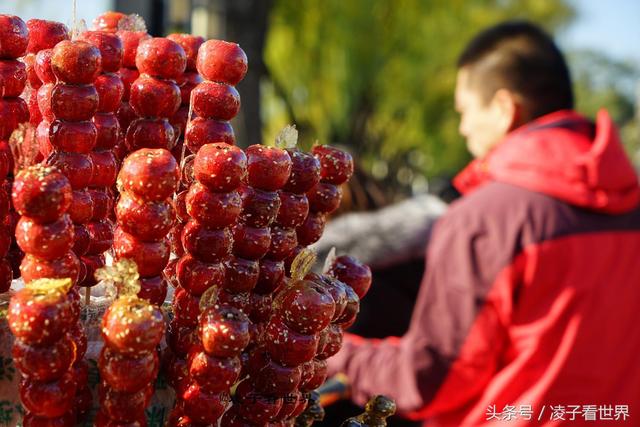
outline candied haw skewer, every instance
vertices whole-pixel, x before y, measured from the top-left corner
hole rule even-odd
[[[138,296],[146,299],[156,305],[161,305],[164,301],[167,290],[167,284],[162,275],[168,261],[170,252],[170,244],[167,236],[175,220],[175,212],[170,198],[177,189],[180,174],[177,162],[168,150],[144,148],[133,152],[124,161],[118,177],[121,195],[116,207],[117,227],[114,239],[114,251],[117,259],[130,258],[136,262],[140,276],[141,287]]]
[[[204,38],[188,34],[175,33],[167,36],[167,38],[179,44],[184,50],[186,54],[187,60],[185,71],[180,77],[176,78],[176,82],[180,88],[181,100],[181,106],[170,120],[176,131],[177,139],[177,143],[173,150],[174,155],[179,162],[183,157],[182,153],[186,126],[190,113],[190,100],[192,90],[199,84],[203,82],[202,78],[198,73],[196,69],[196,62],[199,47],[204,43]]]
[[[138,117],[128,127],[125,138],[125,143],[128,150],[133,151],[142,148],[162,148],[171,150],[175,143],[175,131],[167,119],[174,115],[180,106],[180,90],[174,80],[183,74],[186,66],[186,55],[183,48],[178,44],[166,38],[152,38],[141,41],[138,47],[135,60],[140,75],[131,85],[129,95],[129,103]]]
[[[73,406],[77,386],[72,365],[76,360],[76,343],[70,336],[73,326],[79,321],[79,313],[69,292],[73,282],[68,279],[40,279],[29,283],[12,296],[7,315],[8,325],[15,338],[12,350],[13,359],[23,378],[20,387],[20,399],[27,412],[24,425],[60,425],[71,426],[75,424],[76,416]]]
[[[93,201],[87,187],[91,181],[94,170],[94,165],[91,154],[97,142],[97,129],[92,120],[99,106],[99,96],[94,83],[101,70],[102,58],[99,49],[92,44],[81,40],[63,40],[56,45],[51,52],[50,63],[51,70],[57,81],[53,86],[50,93],[40,105],[44,105],[50,109],[49,113],[42,112],[46,120],[48,113],[52,119],[46,138],[53,151],[47,158],[46,163],[55,166],[68,178],[73,189],[73,202],[69,213],[75,225],[75,241],[73,249],[77,256],[84,256],[90,246],[90,235],[86,225],[91,221],[93,214]],[[82,283],[87,272],[83,265],[82,276],[79,283],[89,287],[92,282]]]
[[[114,31],[121,40],[123,45],[123,55],[122,68],[118,71],[123,83],[124,90],[122,100],[117,112],[117,116],[121,130],[122,136],[116,150],[117,155],[119,160],[123,160],[126,155],[129,151],[124,144],[124,136],[130,124],[137,116],[129,102],[131,85],[140,75],[136,67],[135,59],[138,46],[140,42],[152,38],[147,32],[144,20],[138,15],[123,16],[117,12],[107,12],[99,17],[94,22],[95,29],[105,28],[106,31]]]
[[[179,392],[176,406],[171,417],[173,425],[185,425],[187,418],[195,425],[217,425],[217,421],[226,409],[230,401],[229,392],[231,387],[235,384],[239,377],[241,369],[240,354],[250,341],[249,326],[249,319],[242,311],[226,304],[212,305],[203,309],[199,322],[198,332],[200,343],[189,352],[188,365],[190,381],[187,387]]]
[[[196,67],[199,73],[205,81],[197,85],[191,93],[192,107],[194,115],[189,121],[186,126],[184,143],[191,152],[196,153],[201,146],[209,142],[224,142],[232,145],[236,143],[233,129],[229,122],[238,113],[240,106],[240,96],[235,87],[244,77],[247,71],[248,64],[246,55],[239,45],[221,40],[208,40],[199,47],[196,62]]]
[[[99,96],[98,110],[92,119],[97,131],[96,143],[94,149],[90,154],[94,166],[89,191],[93,205],[93,214],[90,223],[86,224],[90,239],[89,248],[83,261],[87,267],[87,273],[83,282],[84,287],[96,284],[92,272],[104,265],[104,252],[110,249],[113,243],[113,226],[109,219],[113,208],[113,196],[111,190],[115,183],[118,167],[118,163],[113,150],[120,140],[120,127],[115,113],[119,107],[124,90],[123,82],[117,73],[121,67],[123,53],[122,42],[115,34],[103,31],[86,31],[80,35],[79,39],[91,43],[99,49],[102,57],[102,72],[96,79],[94,84]]]
[[[69,29],[63,24],[58,22],[39,19],[31,19],[26,22],[29,33],[29,41],[25,55],[22,59],[26,66],[27,78],[27,85],[23,93],[23,97],[27,103],[29,110],[31,125],[38,126],[42,120],[42,116],[38,103],[37,97],[38,89],[42,86],[43,82],[36,71],[36,56],[39,51],[53,48],[58,42],[69,39]]]
[[[235,224],[241,211],[241,198],[237,190],[246,175],[247,159],[241,148],[222,143],[204,145],[195,157],[193,164],[193,175],[195,180],[186,195],[184,215],[189,218],[181,237],[186,252],[176,264],[177,286],[173,302],[175,316],[169,325],[168,342],[173,354],[173,363],[186,368],[185,359],[189,350],[197,341],[195,330],[198,321],[200,296],[213,287],[216,293],[225,284],[226,268],[223,262],[229,257],[233,242],[230,227]],[[170,383],[179,392],[186,376],[184,370],[171,370],[175,375],[169,375]]]
[[[153,383],[157,375],[159,364],[156,349],[163,336],[165,327],[163,315],[159,308],[136,296],[126,295],[115,300],[104,314],[102,321],[102,336],[105,343],[99,358],[99,368],[102,381],[99,387],[100,415],[96,425],[129,425],[136,422],[140,425],[146,425],[145,410],[153,393]]]

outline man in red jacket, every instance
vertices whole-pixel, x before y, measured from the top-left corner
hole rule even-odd
[[[552,39],[536,26],[525,22],[507,22],[486,30],[473,39],[460,58],[455,100],[461,116],[460,130],[476,159],[454,180],[463,195],[438,222],[426,253],[426,268],[409,330],[405,336],[371,341],[347,334],[342,350],[329,362],[331,373],[343,372],[348,378],[352,400],[362,405],[371,395],[384,394],[395,399],[400,413],[427,426],[545,425],[640,425],[640,328],[634,327],[640,308],[640,189],[637,177],[607,112],[599,112],[595,124],[574,112],[570,77],[565,61]]]

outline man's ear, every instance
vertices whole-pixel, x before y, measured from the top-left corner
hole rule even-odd
[[[495,108],[498,116],[498,123],[496,123],[505,134],[515,129],[521,125],[522,115],[522,105],[520,97],[512,91],[503,88],[496,91],[492,100],[493,108]]]

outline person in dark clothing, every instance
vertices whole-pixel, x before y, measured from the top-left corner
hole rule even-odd
[[[595,124],[573,111],[574,103],[569,72],[565,60],[551,38],[534,24],[513,20],[488,29],[473,38],[459,59],[455,100],[461,116],[460,131],[475,159],[454,181],[462,195],[436,223],[426,254],[426,267],[407,334],[375,341],[347,334],[341,351],[329,361],[330,372],[346,374],[352,401],[362,405],[374,394],[384,394],[396,400],[398,411],[409,419],[421,420],[424,426],[555,425],[636,425],[628,420],[640,412],[640,370],[636,358],[640,351],[640,331],[633,322],[640,309],[640,189],[638,177],[623,149],[617,131],[606,111],[599,111]]]

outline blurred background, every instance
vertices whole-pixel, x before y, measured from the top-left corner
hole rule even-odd
[[[354,193],[350,210],[382,205],[424,191],[446,194],[448,180],[470,159],[457,132],[458,118],[452,107],[456,57],[466,42],[480,29],[506,18],[526,18],[539,23],[555,34],[571,63],[579,110],[592,117],[599,107],[607,107],[620,127],[629,152],[640,164],[640,139],[638,103],[640,96],[640,49],[636,49],[640,28],[635,21],[640,14],[640,1],[631,0],[442,0],[77,0],[77,17],[89,23],[100,13],[109,9],[142,15],[152,35],[185,32],[239,42],[248,55],[251,70],[238,88],[242,97],[242,112],[233,125],[240,145],[271,142],[284,125],[295,122],[304,148],[316,141],[347,147],[358,161],[361,190]],[[71,23],[72,0],[2,0],[2,13],[14,13],[25,19],[37,17]]]

